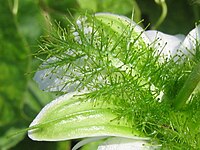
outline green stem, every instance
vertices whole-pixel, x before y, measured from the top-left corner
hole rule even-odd
[[[156,24],[151,28],[155,30],[156,29],[160,26],[166,17],[167,15],[167,6],[165,0],[155,0],[156,3],[160,5],[161,5],[162,9],[162,11],[161,15],[156,23]]]
[[[133,5],[134,15],[133,19],[134,17],[134,21],[138,22],[141,21],[141,12],[139,7],[136,1],[137,0],[133,0]]]
[[[19,2],[18,0],[14,0],[13,9],[14,10],[12,10],[14,15],[17,15]]]
[[[197,86],[200,81],[200,61],[195,67],[189,76],[182,88],[176,97],[174,102],[174,106],[176,109],[180,109],[184,107],[183,106],[187,103],[186,102],[189,98]]]

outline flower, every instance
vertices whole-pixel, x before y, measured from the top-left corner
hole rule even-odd
[[[133,83],[137,83],[136,86],[140,87],[148,97],[155,99],[158,97],[162,99],[164,92],[157,87],[157,83],[151,83],[152,78],[147,75],[148,78],[144,77],[145,73],[140,71],[146,67],[145,61],[150,56],[150,63],[154,59],[153,61],[160,65],[167,62],[171,59],[179,63],[183,62],[186,57],[191,58],[196,53],[195,50],[200,41],[200,25],[191,31],[187,36],[181,35],[170,35],[154,30],[145,31],[137,24],[126,17],[107,13],[99,13],[95,15],[96,21],[102,23],[95,25],[87,23],[85,28],[83,22],[87,22],[87,17],[78,20],[72,29],[72,37],[68,37],[73,43],[62,51],[61,55],[54,53],[56,56],[49,57],[41,66],[41,70],[36,73],[34,78],[42,90],[51,91],[60,91],[69,93],[58,98],[45,106],[31,124],[28,136],[34,140],[46,140],[50,141],[65,140],[80,138],[92,137],[92,139],[98,139],[102,137],[112,137],[98,147],[98,150],[106,150],[156,149],[162,146],[154,144],[149,144],[151,138],[145,137],[144,133],[133,128],[133,122],[122,117],[118,120],[115,118],[119,118],[115,110],[129,109],[120,105],[126,104],[126,101],[121,102],[116,100],[121,97],[112,93],[113,85],[117,85],[116,89],[122,88],[123,90],[127,89],[134,93],[131,88]],[[135,95],[130,95],[137,100],[142,94]],[[106,97],[101,96],[110,94],[110,91],[113,95]],[[88,142],[84,142],[77,144],[81,146]],[[121,93],[117,89],[115,94]],[[103,26],[100,31],[98,26]],[[104,99],[110,98],[111,102]],[[155,57],[159,56],[159,62]],[[132,55],[136,55],[133,60]],[[112,90],[107,90],[109,86]],[[105,87],[105,91],[101,90]],[[93,95],[97,96],[93,99]],[[124,39],[119,38],[124,36]],[[141,89],[135,88],[139,91]]]

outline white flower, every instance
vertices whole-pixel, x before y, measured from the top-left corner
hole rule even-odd
[[[192,57],[195,53],[195,49],[197,45],[200,41],[200,25],[191,31],[187,36],[181,35],[170,35],[154,30],[144,31],[141,27],[131,20],[127,18],[122,16],[118,16],[121,20],[120,21],[125,22],[131,25],[137,33],[141,33],[142,38],[146,44],[151,46],[156,50],[155,54],[160,56],[160,62],[168,61],[168,60],[172,59],[177,62],[178,58],[183,59],[186,57]],[[62,91],[73,92],[77,89],[75,87],[80,83],[75,81],[71,83],[67,86],[63,84],[63,80],[67,81],[71,78],[65,74],[65,71],[68,66],[50,68],[38,71],[35,75],[34,80],[39,84],[41,89],[49,91]],[[130,139],[122,137],[113,137],[104,142],[103,144],[99,145],[98,150],[144,150],[146,149],[151,150],[156,149],[162,146],[151,146],[147,140],[137,139]],[[88,35],[92,33],[92,28],[89,26],[83,28],[83,22],[88,18],[83,18],[83,20],[77,20],[77,25],[79,29],[83,29],[84,34]],[[128,68],[130,66],[125,66],[119,59],[110,57],[111,61],[113,67],[119,68],[126,71],[123,67]],[[80,36],[78,32],[74,31],[73,33],[75,40],[82,45],[82,41],[80,40]],[[51,62],[52,64],[56,58],[52,57],[42,64]],[[73,75],[81,76],[74,71],[73,70],[69,72]],[[107,13],[100,13],[95,16],[106,15],[110,15]],[[81,63],[77,61],[77,66],[79,63],[81,68]],[[110,14],[112,18],[115,15]],[[161,90],[161,98],[163,94]],[[136,72],[130,72],[133,74]],[[110,136],[109,134],[105,136]],[[155,88],[157,87],[152,87]]]

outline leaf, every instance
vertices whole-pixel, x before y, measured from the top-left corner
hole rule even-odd
[[[5,150],[9,149],[15,145],[19,142],[24,138],[24,134],[22,134],[12,137],[9,136],[13,134],[15,134],[18,130],[19,132],[19,128],[17,127],[13,127],[16,126],[17,126],[17,124],[13,124],[13,126],[10,126],[3,129],[6,129],[7,132],[3,135],[5,136],[0,136],[0,148],[1,150]],[[0,132],[3,133],[1,130]]]
[[[47,93],[43,91],[40,90],[37,85],[34,81],[30,80],[28,82],[28,87],[27,93],[26,91],[24,98],[25,96],[23,111],[27,118],[29,118],[30,121],[35,117],[42,108],[44,106],[48,103],[55,97],[53,93]]]
[[[124,15],[130,17],[132,16],[132,13],[134,13],[133,19],[137,22],[141,21],[141,14],[140,9],[136,1],[137,0],[123,0],[125,1],[117,0],[98,0],[98,12],[108,12]]]
[[[47,30],[48,28],[45,23],[45,19],[43,15],[43,13],[38,5],[38,3],[37,1],[27,0],[21,0],[19,3],[18,13],[17,14],[18,28],[21,35],[25,38],[32,53],[35,53],[38,48],[37,46],[38,42],[37,40],[38,40],[41,35],[44,31],[45,28]]]
[[[9,0],[1,0],[0,11],[1,16],[0,17],[0,46],[1,44],[0,51],[0,84],[1,82],[0,91],[0,134],[0,142],[1,140],[0,146],[2,149],[11,147],[11,146],[15,145],[18,141],[22,139],[23,135],[19,137],[16,137],[11,140],[5,137],[6,135],[14,130],[16,131],[24,127],[24,122],[22,122],[21,107],[23,104],[24,96],[24,92],[26,92],[27,80],[27,76],[25,75],[28,69],[29,65],[29,56],[28,58],[29,51],[26,47],[23,39],[19,33],[18,28],[16,22],[16,18],[12,12],[12,8],[11,4]]]
[[[99,0],[92,0],[94,1],[86,0],[77,0],[78,3],[81,9],[86,9],[93,10],[95,13],[97,11],[98,1]]]
[[[53,141],[66,140],[78,138],[101,136],[119,136],[124,137],[139,138],[135,136],[141,136],[141,133],[131,128],[131,127],[126,121],[117,119],[117,115],[114,112],[114,105],[110,104],[104,104],[100,102],[96,104],[90,100],[85,99],[85,97],[78,95],[81,93],[70,93],[56,99],[44,107],[38,115],[33,121],[30,126],[30,129],[28,133],[29,137],[34,140],[43,141]]]

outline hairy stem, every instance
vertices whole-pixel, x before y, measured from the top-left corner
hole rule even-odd
[[[13,9],[14,10],[12,10],[14,15],[17,15],[18,11],[19,0],[18,2],[18,0],[14,0]]]
[[[183,106],[187,103],[186,102],[189,98],[193,92],[200,81],[200,61],[195,67],[189,76],[182,88],[176,97],[174,102],[174,106],[176,109],[180,109],[184,107]]]

